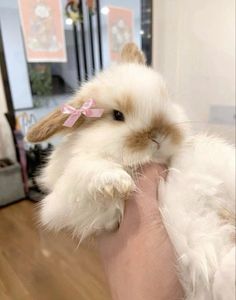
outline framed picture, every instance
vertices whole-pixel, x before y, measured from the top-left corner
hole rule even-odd
[[[131,42],[133,39],[133,14],[132,10],[126,8],[109,6],[108,22],[109,34],[109,39],[110,57],[111,61],[116,61],[119,57],[120,51],[123,46],[128,42]]]
[[[64,30],[62,10],[60,0],[18,0],[19,9],[26,53],[28,62],[67,62],[66,54]]]

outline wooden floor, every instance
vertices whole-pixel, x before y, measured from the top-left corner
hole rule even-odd
[[[109,300],[111,299],[101,266],[98,257],[95,252],[91,247],[81,246],[76,250],[76,244],[70,237],[63,234],[57,234],[57,236],[42,230],[36,224],[37,218],[35,205],[29,201],[25,200],[0,209],[0,299],[23,300],[33,299],[34,300]]]

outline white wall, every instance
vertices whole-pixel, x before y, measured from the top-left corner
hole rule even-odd
[[[207,122],[220,124],[227,127],[230,132],[233,128],[235,113],[235,0],[156,0],[152,2],[154,6],[153,31],[153,60],[154,68],[161,72],[165,78],[171,95],[174,100],[184,106],[188,114],[193,121],[202,122],[202,124]]]

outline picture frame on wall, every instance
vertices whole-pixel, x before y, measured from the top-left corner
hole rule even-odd
[[[117,61],[119,57],[120,53],[121,50],[126,43],[133,41],[134,37],[133,36],[133,11],[130,9],[122,7],[108,6],[109,12],[108,16],[109,40],[109,47],[110,57],[111,61]]]
[[[41,1],[35,0],[18,0],[18,4],[23,34],[27,60],[29,62],[66,62],[67,60],[65,42],[65,38],[63,20],[63,14],[60,0],[45,0]]]

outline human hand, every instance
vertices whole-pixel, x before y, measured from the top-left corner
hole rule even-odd
[[[176,276],[175,263],[175,259],[172,247],[161,218],[157,196],[157,188],[161,177],[163,178],[166,173],[165,168],[155,164],[142,167],[141,174],[137,181],[138,191],[127,200],[124,218],[117,232],[103,235],[98,241],[98,246],[107,277],[110,285],[113,300],[147,300],[158,299],[165,300],[179,299],[183,296],[182,289]]]

